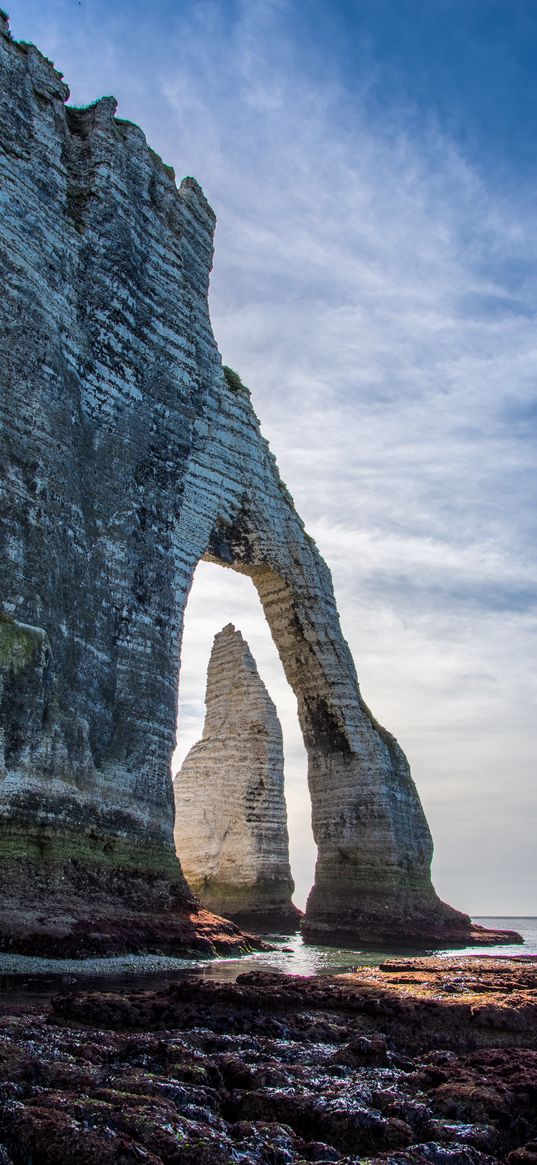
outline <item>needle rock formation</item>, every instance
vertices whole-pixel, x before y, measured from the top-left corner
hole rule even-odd
[[[187,881],[208,908],[253,929],[294,931],[299,928],[300,913],[290,900],[294,888],[290,868],[283,768],[283,739],[276,708],[258,672],[255,661],[241,633],[229,624],[215,637],[207,674],[206,713],[202,739],[191,749],[174,781],[176,813],[175,843]]]
[[[52,65],[34,46],[11,40],[6,17],[0,14],[0,296],[1,362],[0,596],[4,619],[0,626],[2,765],[0,772],[0,942],[18,951],[79,952],[180,949],[226,931],[201,912],[183,878],[173,844],[173,795],[170,762],[175,743],[178,678],[184,609],[197,563],[204,557],[251,575],[296,697],[309,760],[309,780],[318,862],[304,924],[307,939],[467,943],[473,935],[469,919],[439,902],[430,881],[431,838],[406,759],[396,741],[375,721],[361,698],[353,662],[341,631],[329,572],[298,516],[258,424],[248,392],[236,375],[224,372],[209,319],[208,298],[215,217],[195,179],[180,182],[149,147],[140,128],[116,117],[116,101],[108,96],[83,109],[67,107],[68,89]],[[227,923],[230,942],[242,940]]]

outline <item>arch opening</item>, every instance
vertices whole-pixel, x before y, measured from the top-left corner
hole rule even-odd
[[[470,919],[440,902],[430,880],[432,840],[406,757],[394,738],[376,720],[362,699],[352,656],[342,634],[329,570],[297,515],[291,499],[277,475],[266,449],[268,480],[260,489],[257,450],[252,449],[251,465],[241,462],[233,493],[213,513],[210,525],[207,514],[188,507],[182,519],[189,543],[192,567],[201,560],[250,577],[255,586],[288,683],[296,696],[298,717],[306,750],[313,839],[317,847],[314,879],[300,928],[306,942],[351,943],[408,943],[410,936],[424,936],[443,946],[448,931],[467,934]],[[185,866],[189,850],[197,858],[194,838],[204,835],[207,850],[218,826],[216,821],[207,819],[193,784],[185,793],[175,832],[178,851],[185,845]],[[210,779],[211,759],[201,738],[200,768],[204,789]],[[220,901],[230,882],[213,879]],[[192,815],[199,817],[199,826],[179,829]],[[227,829],[228,808],[222,799],[221,825]],[[195,863],[191,866],[191,878],[197,878]]]

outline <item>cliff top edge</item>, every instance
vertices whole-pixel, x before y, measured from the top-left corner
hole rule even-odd
[[[74,116],[98,110],[106,115],[100,120],[100,129],[107,120],[111,132],[131,131],[142,138],[154,164],[161,168],[168,180],[173,182],[178,192],[184,197],[187,192],[191,192],[203,211],[216,223],[216,216],[206,197],[200,184],[194,177],[186,175],[178,184],[174,167],[164,162],[162,158],[149,144],[143,129],[134,122],[115,116],[118,105],[117,99],[112,96],[103,96],[83,106],[67,105],[70,97],[70,90],[64,79],[63,73],[56,69],[54,63],[32,42],[18,41],[13,38],[9,24],[9,15],[4,9],[0,9],[0,34],[16,52],[31,55],[37,66],[37,71],[42,70],[52,82],[50,93],[65,105],[67,122],[72,124]]]

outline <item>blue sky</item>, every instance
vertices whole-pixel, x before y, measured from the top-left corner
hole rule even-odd
[[[537,913],[535,840],[536,642],[536,203],[537,6],[530,0],[271,0],[204,3],[14,0],[9,9],[14,36],[35,41],[64,73],[76,105],[112,92],[119,100],[119,116],[136,121],[165,161],[200,180],[219,218],[210,304],[214,330],[225,361],[242,374],[300,512],[332,570],[343,627],[352,648],[366,701],[397,736],[409,757],[436,841],[435,881],[444,898],[475,913]],[[182,684],[181,751],[198,737],[202,721],[204,675],[213,635],[230,620],[245,633],[284,721],[293,867],[302,902],[311,878],[312,853],[303,756],[293,704],[249,581],[204,564],[194,585],[188,611]]]
[[[365,0],[331,5],[316,1],[293,7],[296,14],[301,14],[300,32],[309,43],[314,28],[321,61],[327,54],[336,74],[349,89],[355,91],[361,75],[367,75],[369,111],[381,115],[405,104],[407,118],[415,109],[415,128],[423,118],[436,121],[440,131],[455,139],[471,161],[495,169],[506,179],[510,165],[516,168],[518,181],[523,170],[527,179],[534,176],[537,159],[537,147],[532,129],[537,111],[537,89],[535,75],[535,48],[537,41],[537,10],[532,0]]]

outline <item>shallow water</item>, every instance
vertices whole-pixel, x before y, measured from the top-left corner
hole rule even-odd
[[[473,921],[494,929],[518,931],[525,940],[523,945],[511,945],[488,947],[463,947],[456,949],[437,950],[429,948],[398,948],[378,950],[364,949],[352,950],[304,944],[300,936],[262,936],[278,947],[276,951],[268,953],[264,952],[236,960],[216,960],[199,966],[198,973],[207,978],[219,980],[231,980],[246,970],[276,970],[291,974],[311,975],[345,973],[364,965],[377,965],[395,957],[467,955],[484,954],[497,956],[537,955],[537,918],[491,918],[479,917]]]
[[[0,955],[0,1010],[10,1009],[14,1003],[28,1003],[59,992],[85,989],[112,990],[150,988],[192,974],[215,981],[234,981],[240,973],[257,970],[273,970],[290,974],[311,975],[346,973],[364,965],[376,965],[394,957],[468,955],[486,954],[490,956],[537,955],[537,917],[479,917],[473,921],[497,929],[515,930],[524,937],[524,945],[491,947],[468,947],[441,951],[424,948],[414,949],[352,950],[304,944],[300,936],[264,935],[276,949],[236,959],[223,958],[197,961],[177,960],[175,967],[155,972],[136,972],[136,960],[132,958],[133,968],[128,972],[108,973],[112,960],[103,960],[107,965],[107,973],[94,974],[56,968],[50,974],[45,965],[39,974],[32,973],[2,974],[2,959]]]

